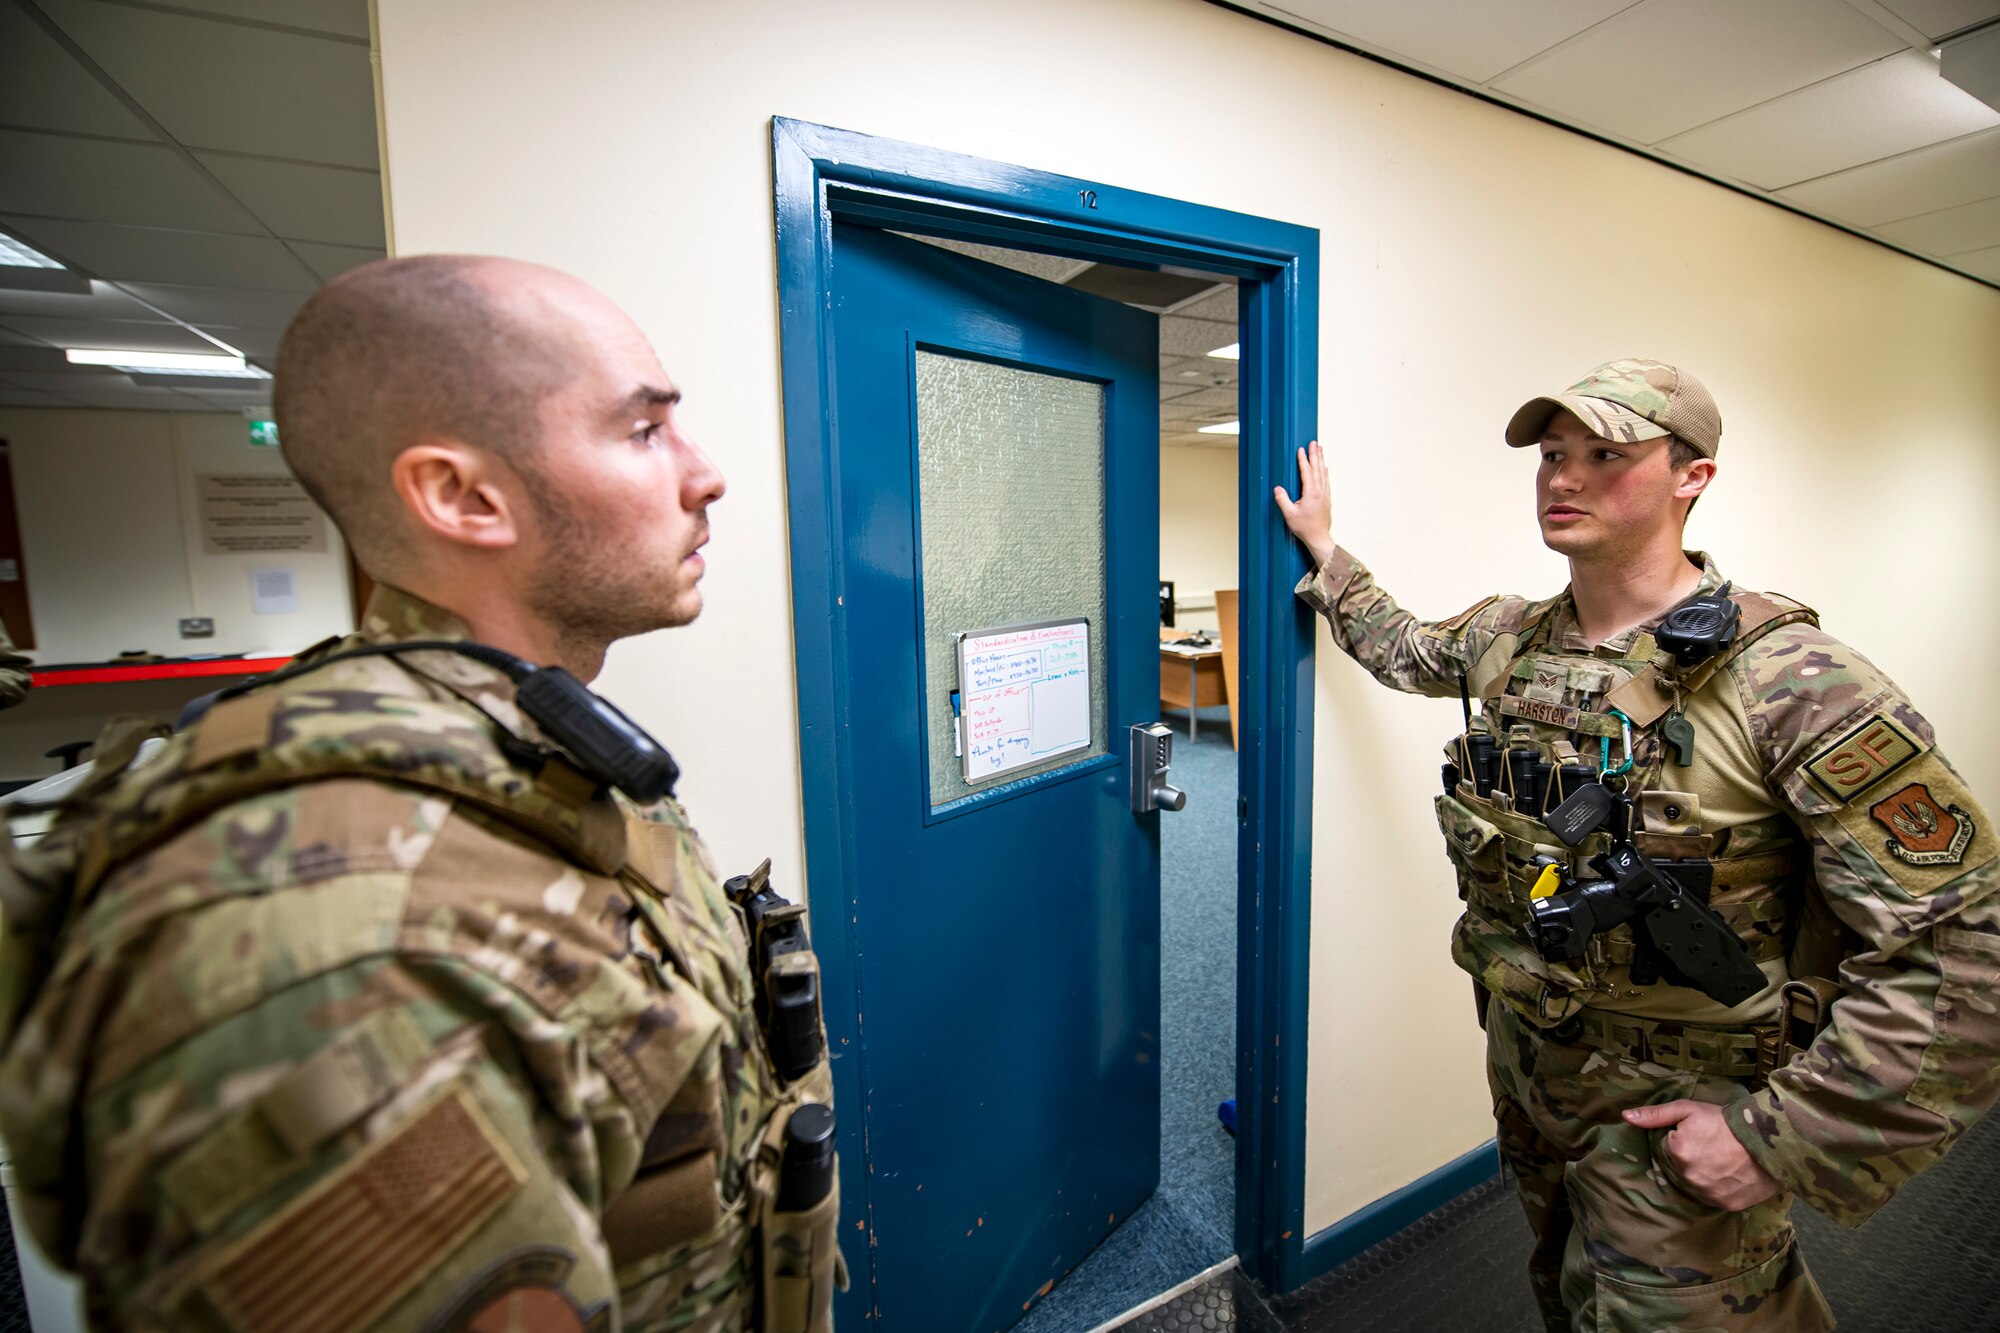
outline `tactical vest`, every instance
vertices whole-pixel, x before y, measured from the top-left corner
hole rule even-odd
[[[1592,938],[1586,956],[1574,965],[1543,959],[1527,931],[1532,890],[1552,863],[1588,879],[1587,862],[1606,850],[1611,836],[1602,830],[1567,848],[1541,820],[1579,785],[1631,763],[1622,777],[1632,804],[1633,843],[1655,862],[1707,863],[1708,900],[1762,966],[1785,958],[1807,853],[1790,821],[1777,817],[1724,829],[1706,829],[1694,795],[1676,787],[1676,739],[1690,744],[1681,710],[1705,688],[1727,688],[1717,676],[1759,637],[1786,624],[1817,621],[1811,609],[1779,597],[1737,593],[1742,618],[1737,639],[1728,651],[1683,671],[1643,631],[1626,658],[1613,658],[1552,646],[1552,602],[1532,609],[1511,652],[1504,642],[1484,660],[1502,659],[1491,678],[1467,683],[1481,703],[1466,732],[1446,747],[1448,789],[1436,799],[1437,815],[1465,907],[1453,936],[1453,959],[1482,986],[1537,1027],[1574,1033],[1586,1021],[1603,1027],[1618,1001],[1643,992],[1632,973],[1638,946],[1631,922]],[[1745,1041],[1730,1048],[1661,1062],[1734,1074],[1754,1072],[1755,1053]],[[1668,1056],[1680,1057],[1678,1025],[1643,1023]],[[1474,761],[1489,744],[1499,754],[1497,767]]]
[[[227,702],[136,769],[130,765],[144,737],[164,729],[108,728],[89,779],[64,801],[49,832],[35,845],[0,861],[0,906],[6,935],[0,946],[0,1050],[11,1049],[33,995],[64,963],[62,932],[86,912],[112,871],[239,803],[274,791],[338,778],[360,778],[439,793],[521,833],[582,868],[625,884],[635,909],[634,953],[645,925],[662,967],[683,967],[686,949],[730,949],[730,966],[748,976],[742,955],[749,942],[742,911],[730,906],[736,929],[697,941],[668,916],[664,901],[678,871],[649,825],[666,821],[686,832],[677,804],[642,811],[606,792],[553,749],[522,741],[471,707],[426,697],[401,667],[377,657],[369,670],[389,687],[378,693],[313,688],[313,673]],[[832,1103],[831,1076],[822,1041],[818,1066],[784,1086],[767,1056],[738,1062],[731,1119],[751,1132],[717,1135],[733,1149],[718,1171],[685,1182],[650,1181],[653,1197],[643,1210],[626,1206],[648,1191],[646,1168],[600,1211],[606,1243],[618,1267],[657,1248],[657,1216],[685,1202],[658,1198],[663,1190],[720,1189],[723,1221],[672,1270],[689,1278],[684,1300],[696,1314],[705,1309],[706,1285],[734,1291],[747,1282],[758,1292],[755,1327],[762,1333],[816,1333],[829,1328],[831,1288],[847,1282],[837,1243],[838,1191],[807,1212],[780,1213],[775,1202],[784,1130],[793,1111],[807,1102]],[[76,1231],[72,1200],[43,1196],[26,1210],[47,1249],[61,1258]],[[394,722],[375,735],[322,731],[314,722],[335,709],[344,714],[375,712]],[[785,970],[797,972],[809,955],[785,957]],[[212,901],[200,896],[180,910]]]

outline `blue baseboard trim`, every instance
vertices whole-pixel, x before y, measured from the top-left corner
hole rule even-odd
[[[1325,1273],[1415,1223],[1419,1219],[1500,1173],[1500,1163],[1495,1142],[1490,1141],[1308,1237],[1303,1247],[1301,1284]]]

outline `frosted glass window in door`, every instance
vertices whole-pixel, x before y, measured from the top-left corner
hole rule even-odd
[[[956,636],[1013,623],[1086,617],[1090,622],[1090,745],[1005,775],[1011,781],[1106,753],[1107,723],[1105,496],[1105,395],[1101,383],[924,350],[916,352],[918,489],[930,795],[933,806],[956,800],[981,789],[967,783],[955,751],[951,693],[957,686]]]

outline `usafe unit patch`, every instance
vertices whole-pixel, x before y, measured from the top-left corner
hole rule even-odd
[[[367,1327],[492,1216],[526,1179],[525,1170],[464,1087],[450,1091],[280,1210],[203,1268],[197,1280],[198,1290],[232,1330],[343,1330]]]
[[[1929,748],[1885,715],[1872,714],[1802,765],[1817,785],[1843,803],[1872,788],[1923,753]]]
[[[1939,803],[1925,783],[1913,782],[1870,807],[1870,816],[1890,834],[1885,849],[1898,860],[1913,866],[1961,865],[1977,828],[1971,814],[1954,802]]]

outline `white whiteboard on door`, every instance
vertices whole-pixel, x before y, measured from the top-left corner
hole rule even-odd
[[[982,782],[1090,745],[1089,621],[1082,618],[1025,623],[960,634],[958,642],[961,748],[966,783]]]

